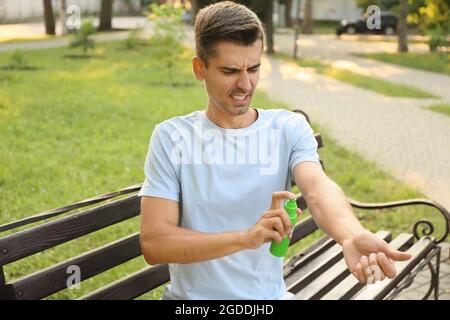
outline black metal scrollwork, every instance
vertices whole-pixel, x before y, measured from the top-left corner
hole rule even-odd
[[[445,228],[444,234],[438,239],[433,239],[436,244],[440,243],[446,239],[449,233],[450,223],[450,214],[443,206],[436,202],[431,200],[425,199],[412,199],[399,201],[380,203],[364,203],[349,199],[352,206],[356,208],[373,210],[376,209],[385,209],[405,206],[418,205],[424,205],[432,207],[438,210],[442,216],[444,220],[444,224]],[[422,236],[430,236],[434,233],[435,229],[434,225],[429,221],[425,220],[421,220],[416,222],[413,228],[414,236],[418,239]]]

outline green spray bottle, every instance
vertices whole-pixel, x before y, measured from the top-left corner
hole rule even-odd
[[[290,235],[286,235],[284,239],[279,243],[273,240],[270,247],[270,252],[275,256],[280,257],[284,257],[286,253],[289,246],[290,240]],[[288,214],[292,224],[293,228],[297,221],[297,210],[296,212],[297,206],[296,199],[290,199],[285,203],[284,208]]]

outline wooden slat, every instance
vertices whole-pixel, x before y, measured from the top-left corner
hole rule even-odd
[[[68,267],[74,265],[80,267],[80,280],[83,281],[94,276],[128,261],[140,255],[141,253],[139,238],[139,233],[136,233],[81,255],[40,271],[11,283],[14,287],[17,299],[30,300],[41,299],[59,291],[67,288],[67,280],[70,274],[67,274]]]
[[[322,293],[312,297],[313,298],[319,298],[325,300],[348,300],[363,288],[365,284],[359,282],[354,276],[347,272],[347,276],[341,281],[336,285],[329,289],[326,293],[322,295]],[[393,240],[389,242],[389,239],[386,239],[391,247],[398,250],[404,251],[412,245],[414,240],[414,236],[410,234],[400,234]]]
[[[323,141],[320,133],[318,133],[314,135],[316,140],[318,144],[318,149],[323,147],[324,145],[323,146]]]
[[[80,298],[80,300],[129,300],[140,296],[164,284],[170,280],[169,270],[167,264],[163,264],[150,267],[148,267],[137,272],[127,277],[125,277],[107,286],[93,292]]]
[[[290,246],[295,244],[295,243],[309,235],[313,232],[317,230],[318,228],[315,222],[312,217],[310,217],[306,219],[295,225],[290,242]]]
[[[419,262],[427,256],[427,255],[435,246],[431,238],[425,237],[418,241],[408,250],[413,256],[410,260],[395,262],[395,266],[397,271],[397,276],[393,279],[386,278],[385,280],[368,285],[353,299],[356,300],[381,300],[416,266]]]
[[[283,270],[284,278],[288,278],[289,274],[296,270],[300,264],[302,260],[308,259],[307,257],[313,253],[326,246],[329,241],[330,237],[326,235],[317,240],[312,244],[299,253],[292,256],[289,260],[284,263]]]
[[[342,258],[334,265],[317,278],[306,287],[295,295],[300,299],[305,300],[309,299],[314,300],[319,299],[348,276],[351,275],[344,258]],[[389,241],[392,235],[386,232],[384,233],[377,233],[384,241]],[[413,240],[412,235],[410,238],[411,242]]]
[[[296,279],[294,273],[301,268],[305,267],[309,263],[321,255],[327,250],[334,246],[336,242],[328,236],[324,236],[318,240],[310,247],[308,247],[308,253],[299,253],[290,259],[293,260],[285,270],[285,280],[287,287],[294,283]]]
[[[138,215],[140,211],[140,200],[136,194],[89,210],[50,222],[0,238],[0,265],[4,265],[18,260],[31,255],[90,233],[111,225]]]
[[[303,289],[328,269],[330,268],[338,261],[342,258],[342,247],[336,243],[328,249],[324,251],[314,259],[310,261],[305,265],[298,269],[297,271],[293,272],[290,278],[295,280],[292,283],[288,277],[286,280],[287,290],[295,294]],[[387,232],[380,231],[380,232],[376,234],[383,238]]]

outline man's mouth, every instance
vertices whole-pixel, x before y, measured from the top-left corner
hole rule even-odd
[[[252,94],[236,94],[234,95],[230,95],[236,105],[243,105],[247,104],[251,95]]]

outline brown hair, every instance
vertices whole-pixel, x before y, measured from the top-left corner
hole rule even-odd
[[[227,41],[246,46],[248,46],[260,39],[263,41],[263,28],[261,22],[255,13],[245,6],[229,1],[224,1],[212,4],[200,10],[197,15],[195,21],[195,41],[196,53],[206,66],[208,66],[208,58],[215,55],[214,49],[216,44],[222,41]]]

